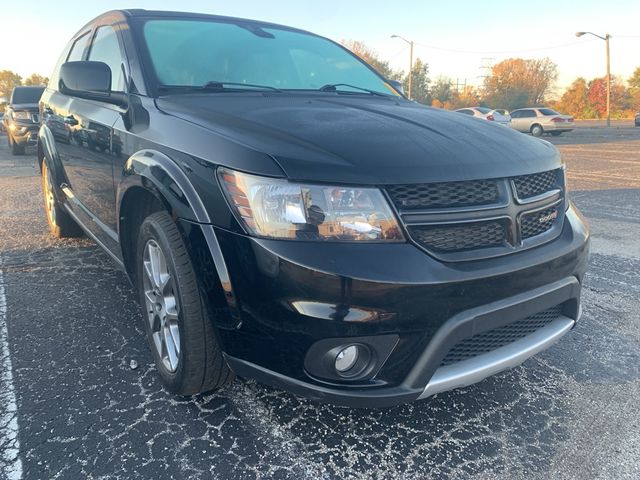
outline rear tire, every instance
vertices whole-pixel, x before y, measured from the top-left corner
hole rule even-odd
[[[64,208],[60,204],[56,198],[55,194],[53,178],[51,173],[47,166],[46,161],[42,161],[41,177],[45,211],[50,231],[53,236],[57,238],[72,237],[79,237],[83,235],[83,231]]]
[[[531,134],[535,137],[541,137],[544,132],[544,131],[541,125],[536,124],[531,127]]]
[[[215,337],[212,321],[199,290],[195,273],[188,253],[180,232],[169,214],[165,210],[147,216],[142,223],[138,235],[136,255],[136,280],[141,302],[146,333],[160,377],[167,390],[180,395],[189,395],[222,388],[233,380],[234,376],[223,357],[221,349]]]

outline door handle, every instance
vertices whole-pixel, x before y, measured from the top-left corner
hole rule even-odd
[[[64,123],[68,125],[73,126],[78,125],[79,122],[77,120],[73,115],[69,115],[64,118]]]

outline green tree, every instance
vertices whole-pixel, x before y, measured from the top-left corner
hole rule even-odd
[[[411,74],[412,76],[412,80],[411,99],[426,105],[431,105],[431,97],[429,89],[430,80],[428,76],[428,70],[429,72],[428,64],[424,62],[419,58],[417,58],[413,66]],[[403,83],[403,87],[406,94],[408,94],[408,90],[409,78],[406,74]]]
[[[640,67],[637,67],[632,75],[628,81],[631,106],[635,111],[640,111]]]
[[[381,60],[376,52],[361,41],[349,40],[342,40],[342,45],[356,55],[373,67],[376,70],[385,78],[391,80],[400,80],[403,73],[393,70],[390,66],[388,61]]]
[[[443,76],[439,76],[432,85],[431,90],[431,96],[433,100],[438,100],[440,104],[444,104],[452,99],[454,92],[452,88],[452,81],[450,78]]]
[[[0,96],[8,99],[14,87],[21,85],[22,81],[21,76],[9,70],[0,71]]]
[[[628,83],[630,88],[639,89],[640,89],[640,67],[637,67],[631,77],[629,78]]]
[[[24,80],[23,84],[27,86],[44,86],[48,84],[49,80],[48,78],[38,74],[34,73],[28,77]]]
[[[548,100],[548,96],[552,90],[558,75],[557,65],[547,58],[537,59],[509,58],[493,66],[491,73],[484,81],[484,102],[495,108],[505,108],[510,110],[521,107],[542,105]]]

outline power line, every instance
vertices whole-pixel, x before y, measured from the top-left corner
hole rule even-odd
[[[470,50],[454,49],[419,43],[415,43],[415,45],[430,49],[443,51],[447,52],[469,54],[489,55],[494,54],[500,55],[501,54],[514,54],[528,52],[541,51],[564,48],[587,43],[583,41],[581,42],[574,42],[550,46],[515,50],[495,51],[491,50],[487,51],[478,51]],[[590,43],[596,40],[588,40]]]

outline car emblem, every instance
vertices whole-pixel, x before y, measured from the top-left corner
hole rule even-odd
[[[554,209],[554,211],[546,215],[544,215],[538,218],[538,222],[541,223],[546,223],[556,219],[558,215],[558,211]]]

